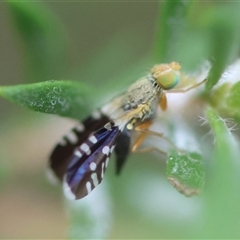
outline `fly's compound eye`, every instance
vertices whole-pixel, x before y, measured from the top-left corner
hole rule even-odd
[[[178,70],[182,67],[176,62],[173,62],[169,64],[162,64],[154,66],[151,71],[152,76],[154,77],[159,86],[166,90],[171,89],[175,86],[176,86],[179,81],[179,74]]]

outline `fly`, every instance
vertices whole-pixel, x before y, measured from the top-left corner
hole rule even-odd
[[[165,111],[167,104],[166,92],[173,92],[180,93],[186,92],[197,87],[206,81],[206,79],[186,89],[174,89],[180,79],[180,64],[176,62],[170,62],[172,63],[155,65],[151,70],[149,75],[140,79],[131,85],[125,93],[117,97],[94,113],[80,124],[74,128],[57,144],[50,157],[50,166],[56,177],[63,182],[64,190],[65,194],[72,199],[81,199],[90,193],[103,179],[111,155],[114,150],[116,157],[116,174],[120,173],[127,158],[130,152],[146,152],[155,150],[166,153],[157,147],[140,148],[145,138],[149,135],[154,135],[165,139],[172,144],[169,140],[160,133],[154,132],[149,129],[155,117],[158,106]],[[140,133],[131,147],[131,132],[136,131]]]

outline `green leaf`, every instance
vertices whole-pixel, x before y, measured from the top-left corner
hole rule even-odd
[[[208,39],[209,49],[208,57],[212,64],[212,67],[209,74],[208,81],[205,88],[209,90],[217,83],[228,64],[229,64],[238,57],[238,53],[240,48],[239,44],[240,40],[240,34],[238,28],[238,23],[240,20],[239,11],[240,3],[234,3],[229,5],[223,4],[213,4],[203,11],[201,18],[199,18],[198,24],[199,28],[205,29],[205,34]]]
[[[40,112],[60,115],[62,116],[79,119],[88,114],[91,109],[92,104],[90,98],[92,92],[90,87],[82,83],[73,82],[69,81],[48,81],[39,83],[0,87],[0,95],[5,98],[15,103],[28,108],[35,111]]]
[[[216,171],[215,177],[219,182],[216,182],[217,186],[221,182],[223,183],[221,190],[225,186],[229,184],[227,191],[229,192],[229,187],[237,184],[232,180],[235,178],[234,173],[239,175],[240,167],[235,166],[239,159],[239,152],[237,143],[227,126],[225,120],[218,116],[218,114],[213,110],[208,108],[207,113],[207,117],[214,134],[215,140],[215,145],[214,160],[217,162],[214,162],[215,168],[215,173]],[[240,180],[240,176],[236,178]],[[216,189],[218,191],[222,191],[217,189]],[[239,183],[236,185],[240,184],[240,181]],[[224,183],[223,182],[224,179]]]
[[[240,170],[239,157],[240,153],[238,145],[223,119],[212,109],[208,109],[206,114],[214,135],[215,141],[214,151],[211,160],[212,165],[211,172],[209,171],[208,187],[206,191],[204,208],[204,217],[205,231],[207,234],[202,234],[202,237],[213,238],[239,238],[239,231],[240,211],[239,207],[240,193],[239,191],[240,187],[240,176],[239,174]]]
[[[185,121],[187,120],[177,116],[171,116],[171,118],[166,121],[166,124],[161,126],[166,130],[166,135],[171,141],[171,146],[167,156],[167,168],[166,172],[167,178],[174,187],[181,193],[189,197],[201,193],[203,189],[205,181],[205,171],[202,157],[201,153],[198,139],[190,124]],[[160,123],[164,124],[163,121]]]
[[[237,116],[240,117],[240,81],[238,82],[232,86],[228,95],[226,98],[226,105],[230,108],[234,109],[235,115],[237,112]]]
[[[213,91],[212,90],[207,98],[206,98],[208,102],[214,108],[223,116],[238,119],[240,119],[240,97],[239,99],[240,93],[240,82],[238,82],[233,85],[230,83],[225,83],[221,85],[216,87]]]
[[[199,194],[202,190],[204,186],[205,180],[205,172],[204,167],[201,156],[197,153],[191,152],[193,153],[189,153],[179,154],[176,150],[171,152],[168,156],[167,165],[167,177],[171,184],[181,193],[188,197]]]
[[[43,4],[38,2],[7,1],[12,14],[14,22],[24,45],[26,50],[27,65],[27,72],[29,75],[29,81],[41,81],[55,78],[56,79],[60,78],[64,72],[66,64],[66,36],[67,36],[60,23],[59,19]],[[26,67],[25,63],[23,67]]]
[[[225,106],[226,108],[226,98],[230,90],[229,90],[231,86],[230,87],[228,83],[225,83],[220,86],[218,86],[209,93],[209,95],[205,95],[203,96],[208,98],[207,99],[208,103],[216,109],[216,108],[222,112],[222,110]]]
[[[157,33],[154,50],[154,54],[157,62],[166,62],[173,61],[176,49],[180,47],[178,41],[183,32],[185,25],[185,17],[187,13],[188,8],[191,3],[190,1],[188,2],[180,0],[175,1],[166,1],[161,5],[160,14]]]

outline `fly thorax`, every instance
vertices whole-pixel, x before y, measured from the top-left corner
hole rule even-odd
[[[155,84],[155,80],[149,76],[141,79],[136,82],[130,86],[128,90],[124,96],[122,100],[122,108],[126,111],[137,109],[141,106],[146,104],[149,105],[154,99],[158,97],[160,90],[159,86]]]

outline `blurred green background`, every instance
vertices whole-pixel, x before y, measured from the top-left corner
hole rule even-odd
[[[1,99],[0,104],[1,115],[0,138],[0,238],[83,238],[112,239],[227,238],[239,238],[240,211],[239,206],[239,169],[238,130],[233,136],[225,121],[217,115],[221,112],[225,118],[231,117],[231,121],[239,122],[239,87],[235,85],[235,91],[230,94],[229,88],[224,88],[222,92],[214,95],[206,92],[203,99],[196,93],[185,101],[183,96],[171,100],[169,104],[170,111],[173,115],[163,116],[162,128],[170,128],[177,135],[180,128],[181,134],[189,138],[194,135],[206,161],[206,186],[202,195],[188,199],[176,191],[166,179],[166,157],[158,154],[135,154],[130,157],[120,177],[114,175],[114,160],[110,163],[104,181],[85,199],[72,203],[64,200],[61,187],[52,186],[47,180],[45,172],[49,154],[62,135],[76,124],[75,120],[33,112]],[[1,86],[29,83],[51,80],[75,80],[91,85],[94,91],[87,94],[93,106],[89,106],[89,111],[128,87],[130,83],[145,75],[154,63],[168,61],[180,61],[186,69],[193,72],[207,59],[213,64],[207,85],[208,90],[217,82],[226,66],[239,56],[239,45],[238,16],[239,4],[182,2],[178,1],[161,3],[151,2],[57,2],[14,3],[10,1],[0,3],[0,26]],[[204,116],[209,124],[202,125],[197,116]],[[183,108],[177,109],[176,102],[186,103]],[[192,150],[193,141],[187,140],[188,150]],[[210,105],[216,109],[217,113],[205,105]],[[225,105],[226,100],[232,104]]]
[[[53,12],[67,30],[64,36],[67,40],[66,65],[54,71],[48,75],[39,69],[39,76],[38,80],[31,79],[26,59],[26,47],[18,31],[10,6],[2,1],[0,5],[0,44],[1,62],[0,66],[1,78],[1,85],[8,85],[56,79],[70,79],[92,82],[104,82],[107,78],[114,82],[117,72],[122,72],[135,61],[143,58],[150,49],[153,41],[154,33],[158,11],[157,3],[101,2],[77,2],[47,2],[34,6],[37,10],[39,6]],[[0,102],[1,112],[1,163],[4,176],[0,186],[0,238],[66,238],[68,222],[64,209],[61,188],[51,186],[45,177],[45,172],[48,156],[56,143],[75,123],[71,120],[27,111],[12,104],[2,98]],[[111,57],[111,59],[98,59],[101,66],[105,65],[105,69],[90,69],[89,77],[78,75],[79,69],[109,46],[110,50],[105,58]],[[129,216],[123,216],[121,226],[114,231],[120,231],[125,225],[124,221]],[[108,93],[103,84],[98,90],[111,95],[114,93]],[[109,70],[108,63],[116,60],[116,65],[112,64],[115,68]],[[118,42],[120,47],[115,52],[113,43]],[[117,186],[124,179],[124,175],[116,181]],[[108,170],[108,173],[114,172],[113,168]],[[105,220],[100,218],[99,224]],[[143,69],[144,73],[149,69]],[[129,79],[130,82],[136,79]]]

